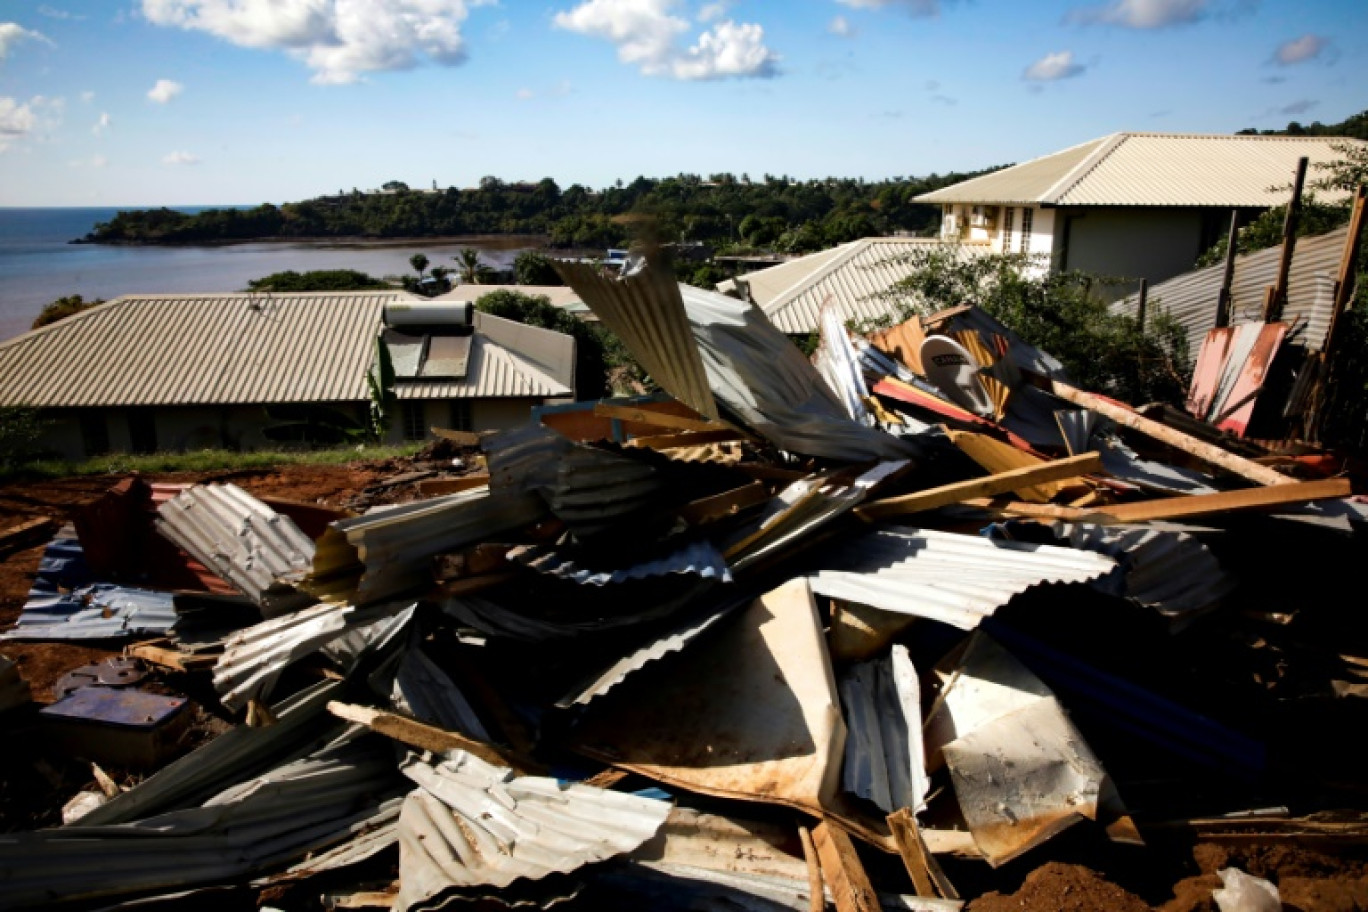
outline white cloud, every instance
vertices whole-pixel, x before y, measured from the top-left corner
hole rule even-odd
[[[520,100],[528,100],[534,97],[534,92],[528,88],[519,88],[516,93],[516,97]]]
[[[468,15],[468,8],[481,2],[464,0],[142,0],[142,14],[153,24],[207,32],[235,44],[247,47],[283,50],[313,69],[312,81],[324,84],[353,83],[369,72],[411,69],[426,60],[450,66],[465,60],[465,47],[460,29]]]
[[[86,16],[72,13],[64,10],[58,9],[45,5],[41,5],[37,8],[37,12],[47,17],[62,20],[72,20],[81,21],[87,18]]]
[[[28,134],[35,127],[37,120],[33,103],[22,103],[11,97],[0,96],[0,152],[8,147],[9,143]]]
[[[193,154],[185,151],[174,151],[161,158],[164,164],[176,166],[181,165],[194,165],[199,164],[201,160]]]
[[[100,136],[104,131],[110,127],[112,122],[110,115],[106,112],[102,112],[92,128],[92,133],[96,136]]]
[[[175,97],[183,92],[185,86],[172,80],[164,79],[159,79],[152,89],[148,91],[147,96],[150,100],[160,104],[167,104]]]
[[[1319,105],[1316,100],[1302,99],[1283,106],[1277,109],[1277,113],[1288,116],[1299,116],[1305,114]]]
[[[1085,67],[1074,62],[1072,51],[1063,51],[1046,55],[1028,66],[1023,73],[1023,79],[1035,82],[1050,82],[1077,76],[1084,72]]]
[[[857,9],[899,9],[914,17],[931,17],[939,15],[940,9],[940,0],[837,0],[840,4]]]
[[[557,13],[553,21],[558,28],[608,40],[617,46],[619,59],[624,63],[638,66],[643,74],[695,81],[737,77],[768,77],[776,75],[779,57],[763,43],[763,28],[757,24],[720,21],[700,35],[693,47],[681,48],[678,42],[690,28],[688,21],[672,14],[678,0],[586,0],[571,10]]]
[[[84,91],[79,96],[82,102],[87,104],[92,103],[96,96],[94,91]]]
[[[697,21],[706,23],[719,19],[725,16],[728,10],[728,2],[710,2],[701,7],[697,16]]]
[[[24,40],[36,40],[50,45],[52,42],[39,32],[26,29],[13,22],[0,22],[0,61],[4,60],[15,45]]]
[[[1321,56],[1330,46],[1329,40],[1313,34],[1308,34],[1301,37],[1287,41],[1280,45],[1275,52],[1274,57],[1275,62],[1282,65],[1292,65],[1313,60]]]
[[[1208,15],[1208,0],[1115,0],[1103,6],[1083,7],[1071,11],[1067,18],[1072,22],[1107,24],[1136,29],[1152,29],[1195,22]]]
[[[855,33],[855,29],[844,16],[837,15],[827,24],[826,31],[830,34],[840,37],[852,37]]]
[[[97,154],[92,157],[90,161],[90,165],[95,168],[103,168],[108,164],[108,160],[105,156]]]

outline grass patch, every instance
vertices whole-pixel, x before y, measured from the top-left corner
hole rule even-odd
[[[77,462],[41,459],[24,462],[1,474],[0,479],[26,477],[55,478],[71,476],[109,474],[227,471],[274,468],[285,465],[337,465],[360,461],[375,461],[412,456],[424,448],[421,442],[392,446],[354,446],[312,450],[267,450],[243,452],[224,450],[206,450],[144,454],[111,453]]]

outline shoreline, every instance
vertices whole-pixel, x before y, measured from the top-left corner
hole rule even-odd
[[[390,237],[344,236],[312,236],[290,237],[272,236],[238,239],[211,239],[188,241],[167,241],[77,238],[67,241],[68,245],[124,247],[196,247],[213,248],[259,244],[297,244],[315,247],[360,248],[410,247],[420,243],[444,246],[463,245],[496,249],[527,249],[548,250],[563,249],[550,246],[550,235],[504,234],[479,235]]]

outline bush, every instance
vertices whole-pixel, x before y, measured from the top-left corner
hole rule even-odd
[[[100,298],[90,301],[85,301],[81,295],[77,294],[60,298],[46,305],[32,323],[31,328],[36,329],[59,321],[65,318],[104,303],[104,299]]]
[[[360,271],[347,269],[319,270],[300,273],[291,269],[248,281],[248,290],[255,292],[301,292],[366,290],[391,288],[390,284]]]
[[[38,441],[41,435],[43,423],[36,409],[24,407],[0,407],[0,472],[6,472],[38,456]]]
[[[604,330],[589,325],[573,315],[551,304],[548,297],[541,295],[528,295],[510,290],[501,290],[482,295],[475,303],[476,310],[527,325],[553,330],[572,336],[576,341],[576,372],[575,385],[577,397],[583,399],[600,398],[607,388],[607,366],[605,358]]]
[[[1073,384],[1132,403],[1159,401],[1182,404],[1189,381],[1186,334],[1179,324],[1160,311],[1142,329],[1133,317],[1112,313],[1106,302],[1092,292],[1101,285],[1114,281],[1073,272],[1038,275],[1027,272],[1032,258],[1021,254],[964,255],[954,246],[937,244],[897,258],[916,270],[886,293],[895,307],[898,321],[963,304],[976,304],[1030,343],[1054,355],[1064,366]]]

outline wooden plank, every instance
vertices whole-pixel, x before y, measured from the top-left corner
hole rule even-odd
[[[161,667],[183,672],[192,672],[212,668],[218,660],[219,655],[190,654],[160,644],[171,642],[163,639],[144,643],[134,644],[125,648],[124,654]]]
[[[838,912],[880,912],[881,906],[849,836],[842,830],[824,821],[817,826],[812,834],[824,882],[830,887]]]
[[[453,442],[461,446],[470,447],[478,446],[484,434],[476,432],[452,430],[434,426],[429,428],[433,435],[439,438]]]
[[[449,581],[443,581],[438,586],[440,593],[446,597],[452,597],[465,595],[484,590],[513,579],[518,573],[511,571],[499,572]]]
[[[0,552],[27,546],[32,543],[39,541],[55,532],[57,528],[57,523],[53,518],[44,516],[28,520],[0,531]]]
[[[519,772],[526,772],[526,766],[498,747],[396,714],[369,707],[330,700],[326,707],[331,714],[343,720],[361,724],[378,733],[414,747],[439,753],[458,749],[463,750],[491,764],[510,767]]]
[[[1147,418],[1126,407],[1100,396],[1082,391],[1060,381],[1049,381],[1049,388],[1057,395],[1075,404],[1099,413],[1122,425],[1189,454],[1205,462],[1262,485],[1279,485],[1291,483],[1293,479],[1230,452]]]
[[[904,807],[886,817],[900,855],[911,878],[917,895],[923,897],[933,897],[937,895],[931,881],[918,832],[915,818],[910,809]]]
[[[489,484],[489,475],[485,474],[464,476],[457,478],[430,478],[419,481],[417,485],[418,493],[423,496],[428,497],[443,496],[484,486]]]
[[[807,869],[809,888],[809,912],[825,912],[826,906],[824,889],[821,872],[820,863],[810,830],[806,827],[799,827],[799,836],[803,851]]]
[[[734,430],[724,428],[675,434],[642,436],[630,439],[626,442],[626,447],[644,448],[659,450],[697,446],[705,444],[745,440],[746,436]]]
[[[679,510],[679,516],[691,525],[699,525],[736,515],[743,510],[765,503],[770,499],[768,489],[757,480],[746,485],[715,495],[699,499],[687,504]]]
[[[970,499],[996,495],[1045,482],[1071,478],[1101,470],[1101,459],[1099,453],[1092,452],[1014,470],[986,477],[941,486],[910,494],[877,501],[856,508],[854,513],[864,521],[931,510]]]
[[[1024,516],[1054,519],[1070,522],[1079,522],[1088,521],[1096,516],[1098,511],[1058,505],[1029,503],[990,497],[965,499],[962,504],[996,512],[1005,515]]]
[[[983,434],[946,428],[946,432],[952,443],[986,471],[993,473],[1001,473],[1015,469],[1041,465],[1050,460],[1021,450],[1007,443]],[[1075,485],[1067,485],[1062,482],[1050,482],[1016,489],[1016,494],[1023,499],[1034,502],[1045,503],[1053,499],[1062,492],[1071,489],[1075,496],[1080,495],[1089,489]]]
[[[508,544],[485,542],[459,551],[440,554],[433,557],[433,566],[434,578],[441,582],[485,575],[497,572],[509,570],[508,552],[515,546]]]
[[[696,418],[663,413],[635,406],[626,406],[603,402],[597,402],[593,411],[596,416],[628,421],[657,426],[690,431],[711,431],[719,428],[719,423],[701,418]]]
[[[1238,510],[1304,503],[1316,500],[1349,496],[1352,492],[1350,480],[1343,478],[1303,482],[1292,482],[1268,488],[1257,488],[1112,505],[1095,512],[1093,519],[1097,521],[1124,522],[1138,522],[1199,516]]]

